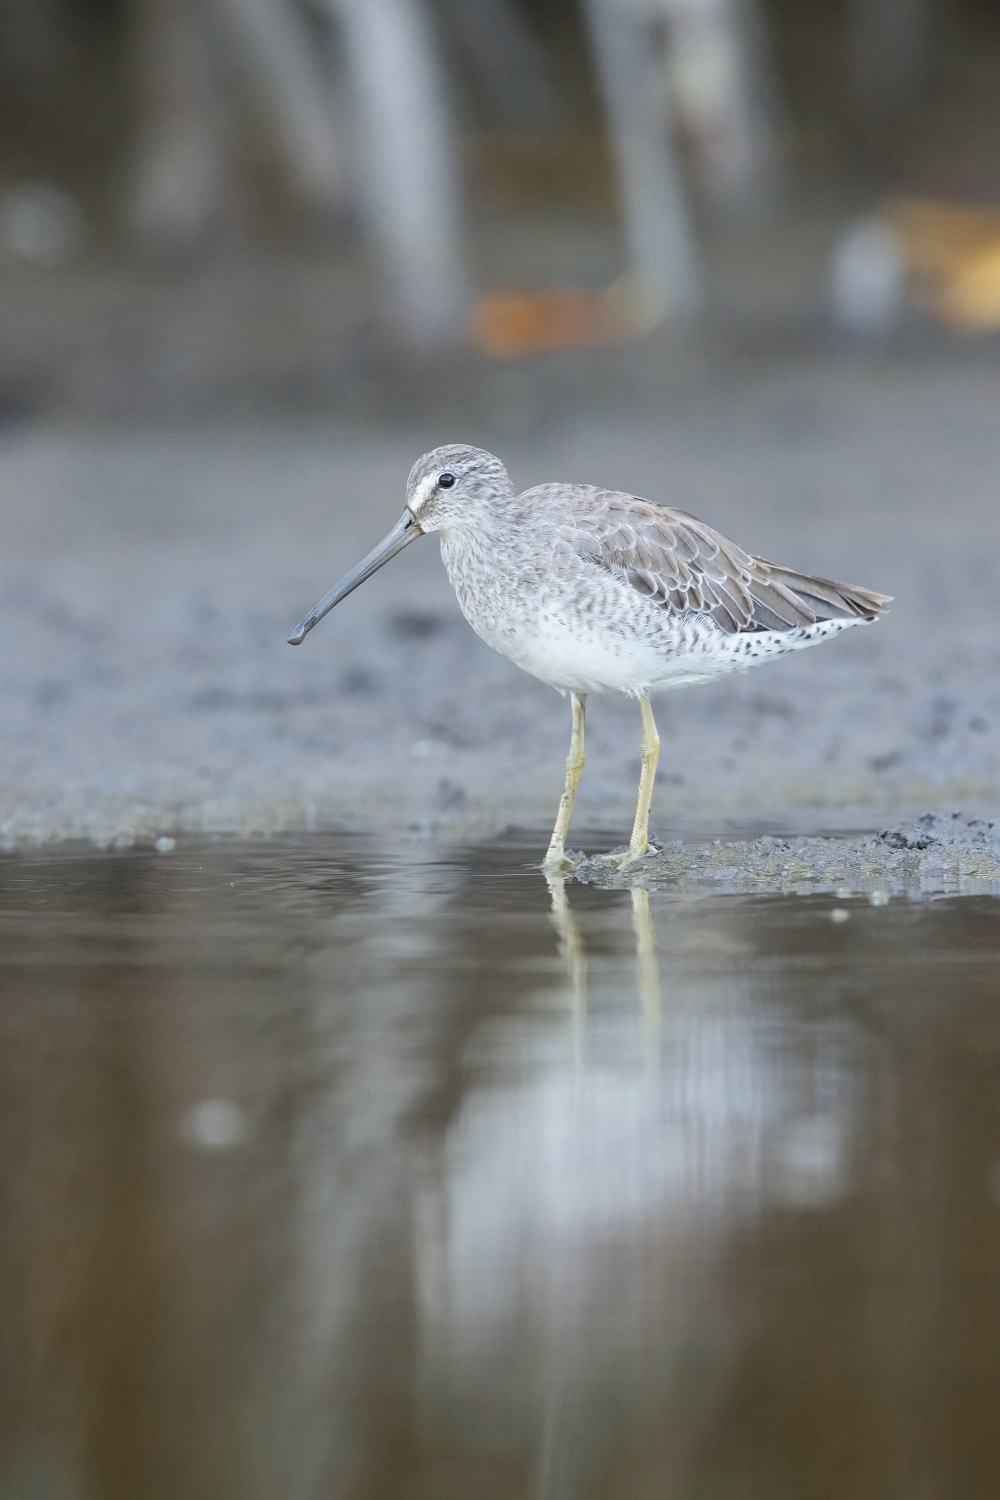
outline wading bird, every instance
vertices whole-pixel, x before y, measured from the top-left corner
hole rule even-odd
[[[564,790],[544,866],[553,873],[572,867],[564,843],[584,760],[585,703],[588,693],[618,691],[638,698],[642,721],[641,772],[637,809],[628,850],[606,857],[624,868],[647,855],[649,809],[660,748],[649,695],[703,681],[812,645],[850,626],[871,622],[885,611],[890,597],[793,571],[748,553],[687,512],[624,493],[583,484],[546,483],[517,495],[500,459],[475,447],[448,444],[420,457],[408,477],[404,515],[381,543],[322,599],[288,638],[296,646],[325,614],[418,536],[439,532],[442,558],[464,615],[481,639],[529,673],[571,697],[573,726]]]

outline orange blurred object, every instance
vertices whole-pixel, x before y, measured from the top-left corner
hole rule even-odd
[[[491,292],[480,297],[473,307],[469,319],[469,335],[474,345],[494,358],[509,359],[536,352],[609,345],[639,337],[657,323],[661,316],[646,308],[627,278],[622,278],[604,290],[555,289],[537,292]]]
[[[929,314],[953,329],[974,332],[1000,329],[1000,209],[961,206],[940,201],[900,198],[886,204],[885,215],[898,235],[907,271],[912,279],[915,300]]]

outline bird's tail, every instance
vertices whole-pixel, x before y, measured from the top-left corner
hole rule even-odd
[[[754,559],[766,572],[766,582],[780,594],[788,594],[813,615],[816,621],[839,619],[855,619],[873,621],[887,611],[893,597],[819,577],[802,574],[761,559]]]

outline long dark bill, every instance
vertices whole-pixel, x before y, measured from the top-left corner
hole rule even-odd
[[[288,638],[288,643],[294,645],[301,644],[308,632],[336,605],[414,540],[424,534],[414,516],[408,510],[388,534],[359,564],[339,581],[330,592],[326,594],[300,623]]]

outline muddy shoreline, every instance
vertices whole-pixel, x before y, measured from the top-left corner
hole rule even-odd
[[[894,897],[948,895],[1000,895],[1000,821],[943,810],[866,835],[764,835],[751,839],[672,840],[632,869],[616,874],[599,857],[585,860],[573,872],[574,881],[609,888],[625,888],[638,883],[653,889],[749,894],[867,896],[876,904]]]
[[[284,643],[295,621],[396,521],[413,457],[442,440],[477,441],[502,455],[519,487],[559,477],[614,485],[686,508],[761,555],[896,596],[887,619],[773,664],[656,701],[661,750],[652,826],[765,822],[793,815],[802,834],[825,830],[859,808],[854,828],[883,829],[927,808],[1000,808],[1000,639],[996,627],[996,477],[1000,472],[1000,373],[984,358],[811,347],[766,365],[707,359],[679,390],[680,350],[662,352],[672,371],[633,415],[601,412],[602,390],[581,387],[576,407],[541,434],[503,420],[422,418],[350,429],[334,421],[175,428],[32,426],[4,430],[0,448],[0,849],[33,848],[81,838],[100,848],[179,836],[269,837],[346,827],[435,827],[476,838],[505,824],[545,829],[557,808],[569,735],[568,704],[478,641],[460,614],[432,539],[419,543],[345,602],[296,650]],[[593,698],[588,706],[587,756],[574,827],[626,830],[632,823],[640,731],[634,702]],[[546,385],[541,367],[516,373],[526,398]]]

